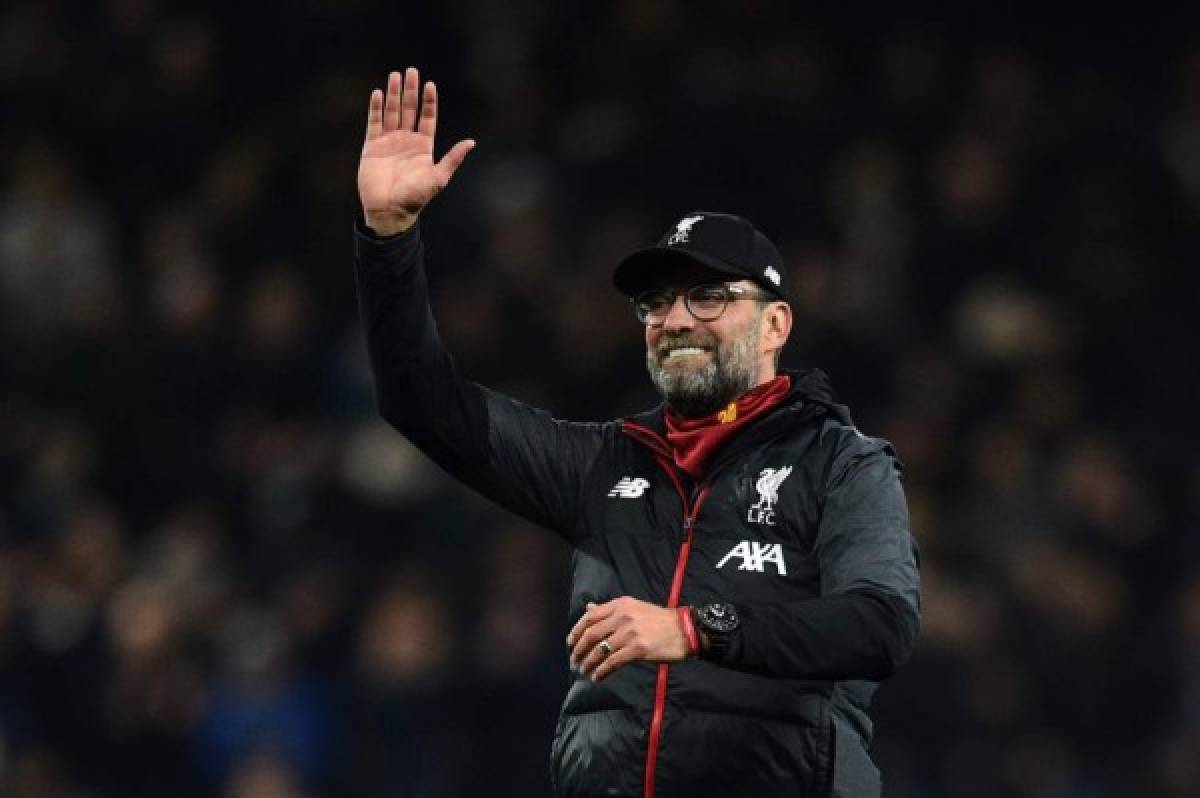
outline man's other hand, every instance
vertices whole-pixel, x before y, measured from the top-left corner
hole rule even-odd
[[[687,642],[677,610],[661,607],[626,596],[601,604],[589,603],[586,611],[569,633],[566,643],[571,650],[571,665],[597,682],[632,661],[677,662],[687,658]],[[608,652],[600,643],[607,640]]]

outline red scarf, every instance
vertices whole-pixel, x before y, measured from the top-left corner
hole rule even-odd
[[[668,408],[665,418],[668,440],[676,463],[681,469],[697,480],[702,478],[709,462],[716,453],[734,433],[781,403],[791,388],[791,377],[780,374],[772,380],[757,386],[739,397],[717,413],[698,419],[686,419],[675,414]]]

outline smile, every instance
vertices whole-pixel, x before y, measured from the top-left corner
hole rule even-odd
[[[708,350],[698,347],[680,347],[668,351],[664,357],[664,361],[683,356],[687,356],[705,354]]]

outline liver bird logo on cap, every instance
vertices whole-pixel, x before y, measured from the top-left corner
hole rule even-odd
[[[690,234],[694,225],[704,218],[702,215],[692,215],[684,218],[677,223],[675,232],[670,237],[667,242],[668,246],[689,242]]]

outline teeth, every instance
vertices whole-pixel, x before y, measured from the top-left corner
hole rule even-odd
[[[697,347],[680,347],[682,348],[671,349],[667,354],[667,358],[678,356],[702,354],[707,350]]]

